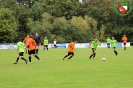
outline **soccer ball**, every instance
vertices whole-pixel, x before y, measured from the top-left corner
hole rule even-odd
[[[106,61],[106,58],[102,58],[102,61]]]

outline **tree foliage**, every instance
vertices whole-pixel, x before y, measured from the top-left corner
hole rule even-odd
[[[12,15],[12,11],[10,11],[10,10],[5,8],[1,8],[0,11],[0,33],[1,37],[0,35],[0,41],[3,43],[9,42],[13,42],[16,38],[18,36],[17,33],[18,35],[17,30],[17,25],[15,19],[16,18]]]
[[[40,37],[41,36],[42,41],[45,35],[48,37],[50,42],[53,42],[54,37],[55,39],[56,37],[59,42],[69,42],[75,39],[79,42],[89,42],[95,38],[96,37],[98,37],[100,41],[105,41],[108,36],[115,36],[117,40],[121,42],[121,37],[125,34],[129,37],[129,41],[132,41],[133,39],[132,35],[133,31],[133,25],[132,27],[133,21],[132,22],[133,16],[133,11],[131,11],[128,15],[124,16],[121,16],[116,13],[115,10],[114,4],[115,0],[83,0],[83,3],[80,3],[79,0],[9,0],[1,0],[0,3],[0,23],[1,21],[0,32],[1,35],[0,40],[2,42],[13,42],[17,39],[16,38],[20,37],[24,38],[27,34],[32,34],[39,33]],[[120,2],[125,0],[116,0]]]

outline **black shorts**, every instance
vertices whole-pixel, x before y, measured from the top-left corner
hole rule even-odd
[[[19,56],[23,56],[24,52],[19,52]]]
[[[56,44],[54,44],[54,47],[56,47]]]
[[[44,45],[44,47],[48,47],[48,45]]]
[[[68,52],[68,55],[73,55],[74,57],[74,52]]]
[[[108,46],[110,46],[110,43],[107,43]]]
[[[94,48],[92,48],[92,52],[93,52],[97,49]]]
[[[35,54],[35,49],[33,50],[28,50],[28,54],[31,55],[31,54]]]
[[[123,45],[126,45],[126,43],[123,43]]]
[[[112,47],[114,49],[117,47]]]

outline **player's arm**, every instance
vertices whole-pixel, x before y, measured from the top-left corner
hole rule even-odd
[[[88,47],[91,48],[92,42],[90,42]]]
[[[116,41],[116,45],[118,43],[117,39]]]
[[[31,40],[28,40],[26,46],[27,47],[29,47],[30,41]]]
[[[101,46],[101,43],[99,41],[99,46]]]
[[[76,51],[75,47],[73,50]]]
[[[71,44],[68,44],[68,48],[72,47],[71,46]]]
[[[34,45],[36,45],[36,42],[33,40]]]
[[[109,44],[110,43],[112,42],[110,38]]]
[[[26,44],[26,39],[25,37],[23,42]]]
[[[75,45],[76,44],[72,45],[74,51],[77,51],[75,49]]]
[[[19,50],[19,46],[17,46],[17,54]]]
[[[122,41],[124,41],[124,37],[122,37]]]

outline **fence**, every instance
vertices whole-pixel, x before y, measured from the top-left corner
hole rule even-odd
[[[16,43],[10,43],[6,44],[0,44],[0,49],[17,49],[17,47]],[[88,48],[89,44],[90,43],[76,43],[75,46],[75,48]],[[59,43],[61,44],[57,44],[57,48],[68,48],[68,44],[70,43]],[[100,47],[100,45],[99,44],[98,48],[102,48],[107,47],[107,43],[102,42]],[[117,43],[117,47],[123,47],[124,46],[122,42],[118,42],[120,43]],[[133,41],[132,43],[129,42],[125,45],[128,47],[130,47],[131,43],[133,45]],[[53,44],[49,44],[48,46],[49,48],[53,48],[54,47]],[[111,45],[110,44],[110,46],[111,46]]]

